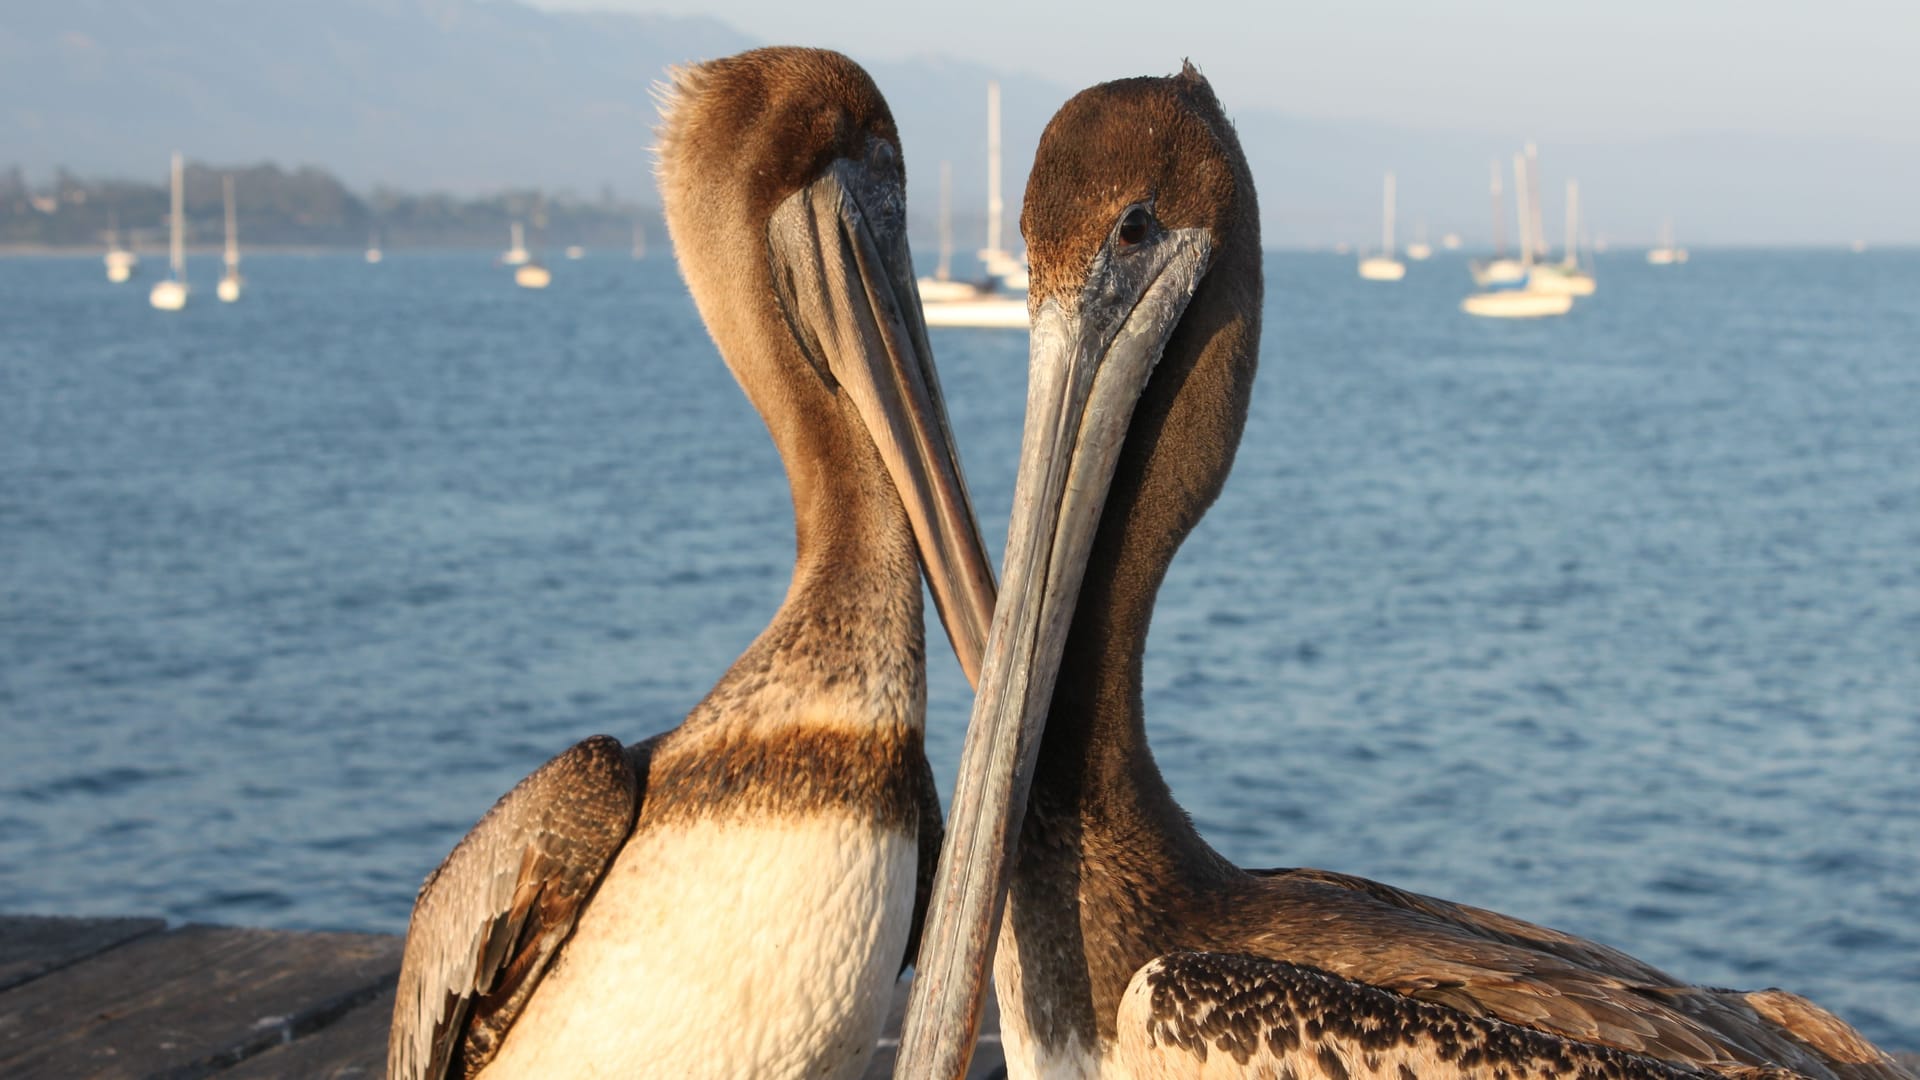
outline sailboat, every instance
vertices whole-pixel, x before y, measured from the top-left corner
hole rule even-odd
[[[528,289],[546,289],[552,281],[551,271],[542,264],[540,260],[522,245],[521,226],[517,221],[514,225],[515,250],[520,251],[522,257],[515,270],[514,281],[518,286]],[[536,206],[535,225],[542,226],[545,222],[544,213]],[[510,263],[513,252],[507,254]]]
[[[1565,314],[1573,305],[1573,296],[1565,292],[1538,291],[1530,287],[1535,249],[1528,195],[1527,158],[1517,153],[1514,157],[1515,189],[1520,240],[1522,274],[1519,286],[1497,287],[1489,291],[1470,295],[1461,302],[1461,310],[1475,316],[1501,318],[1533,318]]]
[[[511,246],[501,257],[501,263],[511,266],[520,266],[529,262],[530,256],[524,242],[524,227],[522,222],[516,220],[510,225]]]
[[[223,179],[223,192],[225,215],[226,236],[224,257],[225,271],[217,287],[217,296],[221,301],[231,303],[240,299],[244,281],[239,272],[239,255],[233,177],[227,174]]]
[[[1580,267],[1578,257],[1578,186],[1576,181],[1570,179],[1567,184],[1566,240],[1563,260],[1556,264],[1551,263],[1535,266],[1528,284],[1529,289],[1545,292],[1563,292],[1573,296],[1590,296],[1596,291],[1596,283],[1592,274]]]
[[[917,289],[923,304],[976,299],[986,290],[978,283],[954,280],[951,275],[952,242],[951,199],[952,170],[950,161],[942,161],[940,172],[939,228],[939,258],[934,276],[917,279]]]
[[[1687,262],[1688,250],[1675,246],[1673,238],[1673,223],[1670,217],[1663,221],[1660,244],[1647,252],[1646,261],[1651,265],[1670,265]]]
[[[1427,241],[1427,227],[1423,221],[1417,228],[1416,239],[1407,245],[1406,255],[1409,260],[1416,261],[1423,261],[1431,257],[1433,249]]]
[[[117,212],[110,212],[110,224],[107,239],[108,249],[103,258],[108,280],[113,283],[123,283],[129,280],[138,264],[138,257],[136,253],[122,245],[117,220]]]
[[[1490,191],[1493,214],[1494,259],[1488,260],[1476,260],[1468,266],[1475,283],[1483,288],[1514,287],[1525,281],[1527,272],[1521,262],[1507,257],[1506,250],[1502,196],[1501,170],[1499,162],[1490,162]]]
[[[1385,174],[1383,201],[1383,237],[1381,254],[1364,258],[1359,263],[1359,274],[1363,279],[1377,281],[1397,281],[1404,278],[1406,271],[1405,264],[1395,258],[1393,234],[1395,203],[1395,175],[1390,171]]]
[[[366,262],[370,264],[378,264],[382,262],[384,257],[380,242],[378,229],[370,232],[369,241],[364,256]]]
[[[186,307],[189,291],[185,276],[184,237],[184,211],[181,155],[177,152],[172,155],[171,172],[170,251],[168,278],[156,283],[150,292],[150,304],[158,310],[177,311]]]
[[[985,279],[976,283],[951,280],[951,168],[943,163],[941,209],[941,261],[934,277],[917,280],[923,315],[927,326],[1024,329],[1029,325],[1025,292],[1029,279],[1023,262],[1001,246],[1004,208],[1001,191],[1001,112],[999,83],[988,82],[988,222],[987,245],[977,253],[985,269]]]

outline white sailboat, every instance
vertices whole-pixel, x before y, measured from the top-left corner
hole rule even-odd
[[[987,245],[977,253],[985,269],[985,280],[976,283],[951,279],[951,169],[945,162],[942,167],[941,208],[941,260],[934,276],[919,278],[917,285],[927,326],[1024,329],[1029,325],[1025,293],[1029,277],[1022,261],[1001,246],[1004,208],[1001,191],[1001,123],[1000,90],[997,82],[988,82],[988,204]]]
[[[1570,179],[1567,184],[1566,238],[1563,260],[1556,264],[1535,265],[1527,288],[1543,292],[1563,292],[1573,296],[1590,296],[1596,291],[1596,281],[1591,273],[1581,268],[1578,258],[1578,186],[1576,181]]]
[[[516,248],[521,252],[522,258],[515,270],[514,279],[516,285],[528,289],[546,289],[552,281],[551,271],[542,264],[538,257],[522,245],[521,225],[516,222],[514,227]],[[537,209],[535,220],[537,225],[544,223],[544,217]]]
[[[379,238],[378,230],[370,232],[368,245],[364,254],[365,261],[369,264],[378,264],[382,262],[384,257]]]
[[[1534,264],[1533,253],[1535,249],[1528,195],[1527,161],[1524,155],[1516,154],[1514,158],[1516,204],[1520,236],[1522,275],[1520,287],[1497,288],[1490,291],[1470,295],[1461,302],[1461,310],[1474,316],[1500,318],[1531,318],[1561,315],[1572,309],[1573,297],[1570,293],[1539,291],[1530,287]]]
[[[565,249],[564,253],[567,259],[576,261],[582,259],[585,254],[585,250],[583,246],[579,245],[570,245]]]
[[[1405,278],[1406,265],[1394,257],[1394,245],[1393,232],[1396,195],[1394,174],[1389,170],[1384,176],[1383,197],[1383,233],[1381,254],[1361,259],[1358,268],[1359,274],[1363,279],[1375,281],[1397,281]]]
[[[122,245],[117,219],[117,212],[110,212],[110,225],[107,238],[108,249],[103,258],[108,280],[113,283],[123,283],[129,280],[138,264],[138,257],[136,253]]]
[[[1416,239],[1408,244],[1406,248],[1406,255],[1409,260],[1416,261],[1424,261],[1431,257],[1433,249],[1427,241],[1427,228],[1425,222],[1421,222],[1417,228]]]
[[[1477,260],[1469,264],[1470,273],[1475,283],[1483,288],[1518,285],[1526,279],[1526,271],[1521,262],[1507,257],[1504,229],[1501,170],[1499,162],[1490,162],[1490,191],[1493,215],[1494,258],[1487,260]]]
[[[224,258],[225,270],[216,290],[218,298],[223,302],[232,303],[240,298],[244,282],[239,272],[240,259],[237,238],[237,225],[233,177],[227,174],[223,179],[223,194],[225,214],[226,237]]]
[[[172,155],[171,172],[170,244],[169,273],[167,278],[155,284],[150,293],[150,304],[158,310],[177,311],[186,307],[189,291],[185,276],[184,239],[184,211],[181,155],[176,152]]]
[[[524,227],[522,222],[516,220],[510,225],[511,246],[501,257],[501,263],[511,266],[520,266],[529,262],[530,256],[524,242]]]
[[[1660,244],[1647,251],[1646,260],[1650,265],[1671,265],[1685,263],[1688,258],[1688,250],[1675,246],[1673,238],[1673,223],[1670,217],[1663,221]]]

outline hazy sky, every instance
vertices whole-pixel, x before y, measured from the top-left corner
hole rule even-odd
[[[1618,0],[1585,4],[1544,0],[1353,0],[1338,3],[1202,2],[975,0],[883,4],[867,0],[530,0],[538,6],[712,15],[769,42],[828,45],[873,58],[940,52],[1047,76],[1072,87],[1133,74],[1165,73],[1190,55],[1236,107],[1266,106],[1306,116],[1362,118],[1424,128],[1525,129],[1549,138],[1598,139],[1711,130],[1920,139],[1920,4],[1907,0]]]

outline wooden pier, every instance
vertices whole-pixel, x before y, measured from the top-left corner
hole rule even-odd
[[[282,931],[194,925],[172,928],[153,918],[82,919],[35,916],[0,916],[0,1076],[14,1080],[87,1077],[180,1080],[218,1075],[222,1080],[376,1078],[384,1074],[385,1045],[403,943],[392,935]],[[867,1078],[889,1077],[907,983],[897,987],[892,1012]],[[992,1002],[970,1078],[997,1075],[1002,1063]]]

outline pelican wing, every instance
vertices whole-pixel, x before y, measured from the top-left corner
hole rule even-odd
[[[438,1080],[449,1075],[469,1076],[489,1061],[574,926],[582,906],[631,831],[652,740],[627,751],[614,737],[596,736],[579,743],[542,766],[501,798],[424,882],[410,921],[388,1049],[388,1076],[394,1080]]]
[[[916,889],[909,935],[900,969],[902,973],[916,961],[944,836],[941,805],[930,763],[922,753],[918,758],[918,781],[919,808]]]
[[[1267,887],[1284,892],[1282,904],[1318,921],[1318,929],[1298,936],[1316,944],[1274,952],[1340,976],[1475,1015],[1728,1075],[1749,1075],[1754,1068],[1780,1067],[1808,1076],[1899,1080],[1909,1075],[1841,1020],[1796,996],[1779,991],[1748,993],[1689,985],[1610,947],[1486,910],[1412,893],[1365,879],[1313,869],[1259,871]]]
[[[1443,1075],[1465,1080],[1542,1076],[1604,1076],[1622,1080],[1711,1080],[1712,1073],[1433,1004],[1304,966],[1239,954],[1180,952],[1155,958],[1134,975],[1118,1009],[1116,1053],[1129,1075],[1195,1079],[1252,1076],[1354,1077],[1364,1080]],[[1745,1080],[1785,1073],[1760,1070],[1747,1073]]]

